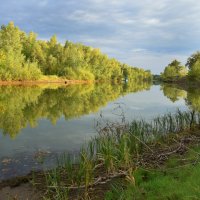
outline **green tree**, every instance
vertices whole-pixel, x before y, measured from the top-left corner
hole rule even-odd
[[[191,55],[188,59],[186,65],[189,69],[190,70],[192,70],[193,67],[197,61],[200,61],[200,51],[197,51],[197,52]]]
[[[165,67],[164,71],[161,75],[161,78],[165,81],[175,81],[180,79],[186,76],[188,72],[185,66],[182,66],[180,62],[176,60],[174,60],[169,64],[167,64],[169,65]]]
[[[200,51],[197,51],[197,52],[191,55],[188,59],[186,65],[189,69],[189,74],[188,74],[190,79],[192,80],[199,81],[200,79]]]
[[[23,53],[23,45],[26,35],[24,32],[20,31],[20,29],[19,28],[15,26],[13,22],[9,22],[8,26],[2,26],[0,32],[0,46],[1,58],[3,54],[3,59],[1,59],[0,64],[0,80],[7,80],[5,81],[14,80],[35,80],[39,78],[41,74],[41,73],[37,66],[37,63],[33,62],[32,63],[28,62],[26,62],[25,57]]]
[[[189,74],[188,74],[190,79],[197,81],[200,81],[200,60],[197,60],[193,65],[191,69],[189,70]]]
[[[138,79],[143,80],[151,79],[151,73],[147,71],[121,63],[114,58],[110,58],[106,55],[102,53],[99,49],[85,46],[81,44],[77,44],[67,41],[66,41],[64,46],[57,41],[56,35],[52,36],[49,41],[38,40],[37,36],[34,32],[30,32],[28,35],[22,31],[11,22],[6,26],[2,26],[0,33],[0,45],[1,57],[3,57],[0,62],[0,80],[35,80],[40,78],[42,73],[45,75],[57,75],[57,76],[69,79],[110,81],[119,82],[125,78],[134,81]]]

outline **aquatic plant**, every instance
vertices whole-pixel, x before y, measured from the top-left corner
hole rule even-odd
[[[89,188],[94,187],[97,185],[106,183],[114,178],[124,176],[132,184],[134,185],[135,179],[132,172],[136,169],[136,165],[137,159],[144,148],[147,148],[151,150],[148,145],[149,142],[153,142],[162,137],[164,137],[168,134],[177,134],[182,131],[195,129],[195,127],[200,127],[200,114],[194,111],[183,111],[177,110],[174,114],[170,113],[157,117],[150,121],[138,120],[134,120],[132,123],[119,126],[119,123],[106,123],[106,127],[99,128],[99,135],[95,137],[86,145],[81,149],[78,157],[74,159],[69,155],[63,154],[58,159],[58,164],[56,168],[47,172],[46,175],[46,185],[49,194],[58,199],[63,195],[67,195],[70,190],[78,189],[81,195],[83,193],[87,197]]]

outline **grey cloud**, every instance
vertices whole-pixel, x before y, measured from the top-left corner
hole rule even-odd
[[[121,1],[117,0],[60,0],[56,1],[52,0],[22,0],[18,1],[14,0],[10,0],[4,1],[0,0],[1,5],[0,14],[0,24],[6,24],[12,20],[22,29],[27,32],[32,31],[37,32],[40,38],[48,39],[51,35],[56,34],[59,40],[62,42],[67,39],[76,42],[81,42],[88,45],[101,48],[103,52],[107,53],[111,56],[132,65],[138,65],[148,67],[157,73],[161,71],[164,64],[168,63],[172,57],[180,58],[184,63],[186,58],[194,51],[198,50],[200,46],[199,33],[200,35],[200,1],[192,0],[179,0],[175,1],[169,0],[162,0],[158,1],[148,0],[125,0]]]

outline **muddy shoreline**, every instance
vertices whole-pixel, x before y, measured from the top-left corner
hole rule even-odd
[[[60,84],[64,85],[79,84],[86,84],[93,83],[96,81],[80,80],[40,80],[36,81],[0,81],[0,86],[3,85],[24,85],[24,86],[29,85],[33,85],[50,84]]]

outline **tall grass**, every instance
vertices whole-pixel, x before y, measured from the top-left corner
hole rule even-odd
[[[46,175],[46,186],[48,189],[47,193],[59,199],[64,194],[66,200],[69,190],[74,189],[83,190],[86,195],[88,190],[88,189],[97,183],[102,176],[107,177],[115,175],[122,171],[128,176],[128,172],[134,170],[136,159],[144,145],[151,141],[155,140],[170,133],[178,133],[184,130],[190,130],[196,127],[200,127],[200,114],[193,111],[186,111],[182,112],[179,110],[174,114],[169,113],[155,118],[149,122],[142,120],[135,120],[131,123],[120,126],[115,124],[107,124],[108,127],[102,127],[99,131],[99,135],[94,138],[86,145],[81,150],[79,156],[75,159],[68,155],[64,154],[58,158],[58,165],[54,170],[50,170]],[[130,178],[134,181],[133,177]]]
[[[147,122],[143,120],[134,120],[131,124],[129,133],[137,135],[141,140],[146,141],[147,141],[158,136],[170,134],[168,133],[177,133],[182,131],[185,130],[193,129],[195,126],[199,126],[200,124],[200,114],[195,112],[196,111],[185,111],[181,112],[179,109],[175,114],[169,113],[162,116],[155,117],[151,122]]]

